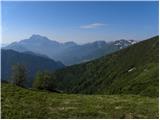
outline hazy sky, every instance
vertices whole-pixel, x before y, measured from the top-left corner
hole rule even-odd
[[[74,41],[78,43],[92,42],[98,40],[104,40],[108,41],[120,39],[134,39],[139,40],[154,36],[154,35],[158,35],[158,1],[130,2],[81,2],[47,2],[26,2],[2,2],[2,38],[3,43],[10,43],[14,41],[18,41],[23,39],[28,38],[33,34],[39,34],[43,36],[46,36],[51,39],[61,42],[70,41]]]

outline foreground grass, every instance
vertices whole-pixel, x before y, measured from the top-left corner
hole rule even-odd
[[[129,95],[83,95],[69,94],[65,94],[51,93],[42,91],[40,92],[21,88],[13,85],[7,84],[2,84],[2,88],[1,90],[2,96],[1,100],[2,118],[158,118],[158,98],[152,98],[139,96]]]

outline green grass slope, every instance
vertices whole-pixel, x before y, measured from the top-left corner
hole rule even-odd
[[[64,68],[66,69],[56,71],[53,75],[53,78],[58,81],[56,82],[58,88],[67,92],[75,93],[96,94],[94,93],[101,94],[137,94],[147,96],[158,96],[158,79],[159,81],[158,74],[158,55],[159,36],[157,36],[138,43],[131,46],[127,48],[114,53],[96,60],[82,64],[76,65],[70,67]]]
[[[2,83],[2,87],[1,91],[2,95],[1,100],[1,117],[4,118],[17,118],[15,119],[22,118],[47,118],[102,118],[158,118],[158,98],[143,97],[136,95],[90,95],[68,94],[60,94],[42,91],[35,91],[18,87],[13,85],[9,84]]]

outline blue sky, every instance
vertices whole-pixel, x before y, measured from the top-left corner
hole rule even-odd
[[[3,43],[10,43],[14,41],[18,41],[23,39],[28,38],[33,34],[39,34],[43,36],[47,36],[49,38],[60,42],[73,41],[81,44],[82,43],[90,42],[98,40],[104,40],[108,41],[122,39],[130,39],[141,40],[158,34],[158,1],[152,1],[135,2],[137,1],[131,2],[108,2],[110,1],[102,2],[61,2],[56,2],[52,1],[48,2],[26,2],[2,2],[2,38]]]

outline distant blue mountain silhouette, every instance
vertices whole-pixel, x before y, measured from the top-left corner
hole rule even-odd
[[[135,41],[133,40],[120,40],[109,42],[103,41],[103,40],[85,44],[81,45],[71,41],[71,42],[60,43],[56,41],[48,39],[49,38],[39,35],[32,35],[30,38],[22,40],[18,42],[14,42],[3,48],[6,49],[12,49],[19,52],[32,51],[32,52],[45,55],[55,60],[56,60],[60,61],[66,65],[71,65],[80,63],[95,59],[108,54],[112,53],[128,46],[135,43]]]

